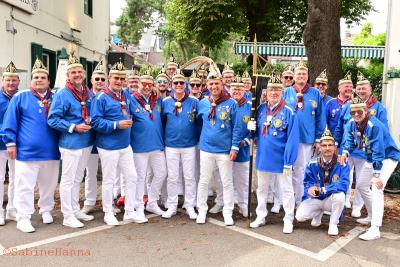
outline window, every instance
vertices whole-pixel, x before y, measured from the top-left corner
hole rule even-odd
[[[93,0],[84,0],[84,13],[89,16],[92,17],[93,17]]]

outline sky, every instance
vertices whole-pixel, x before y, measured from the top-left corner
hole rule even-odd
[[[373,28],[372,33],[374,34],[386,32],[387,17],[388,0],[372,0],[372,3],[377,12],[371,12],[366,18],[364,22],[368,21],[373,23]],[[112,0],[110,6],[110,12],[111,22],[115,21],[122,12],[122,10],[125,5],[125,0]],[[353,34],[358,34],[361,30],[361,25],[353,25],[348,29],[346,24],[342,20],[341,28],[342,37],[347,29]],[[360,23],[363,24],[363,22]]]

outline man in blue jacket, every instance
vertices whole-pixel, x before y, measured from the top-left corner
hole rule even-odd
[[[196,219],[197,215],[194,209],[196,202],[196,195],[197,183],[195,178],[196,146],[198,142],[198,128],[196,119],[198,110],[198,99],[190,95],[185,90],[185,77],[178,71],[172,78],[173,93],[169,96],[163,99],[162,108],[162,115],[165,127],[164,138],[166,147],[165,151],[166,155],[168,173],[167,184],[167,189],[168,195],[167,204],[168,210],[161,216],[164,218],[170,218],[176,214],[178,203],[178,180],[180,177],[180,164],[182,164],[184,183],[184,208],[191,219]]]
[[[328,85],[328,79],[326,71],[326,68],[324,71],[320,73],[320,74],[315,80],[315,81],[314,85],[316,89],[318,89],[322,97],[323,102],[325,107],[327,102],[332,98],[331,96],[327,95]]]
[[[330,212],[330,219],[329,223],[328,234],[334,236],[338,235],[339,231],[337,226],[345,204],[345,195],[348,189],[349,183],[349,165],[339,162],[335,142],[329,130],[327,128],[320,141],[320,147],[321,155],[316,159],[312,159],[308,164],[305,172],[304,185],[304,194],[303,199],[296,213],[296,218],[299,222],[303,222],[312,218],[311,226],[316,227],[321,226],[321,219],[325,211]]]
[[[0,211],[0,226],[5,224],[4,211],[2,205],[4,198],[4,183],[6,171],[6,165],[8,160],[9,175],[8,194],[8,201],[6,209],[7,211],[5,216],[7,220],[12,220],[16,221],[16,217],[17,213],[14,204],[14,191],[15,169],[15,160],[9,158],[7,153],[6,146],[0,137],[0,204],[1,202]],[[13,96],[18,90],[18,88],[20,81],[17,70],[13,62],[10,62],[7,66],[2,76],[2,87],[0,93],[0,127],[2,127],[4,115],[6,111],[10,101]]]
[[[258,109],[256,118],[257,126],[256,136],[258,144],[256,160],[256,164],[258,180],[257,197],[258,204],[256,210],[257,216],[256,220],[251,223],[249,227],[256,228],[265,224],[265,219],[268,213],[267,206],[266,207],[269,187],[269,181],[271,177],[276,177],[277,188],[280,192],[281,199],[285,212],[283,233],[291,234],[293,230],[293,225],[295,202],[292,180],[292,166],[296,160],[299,141],[299,133],[297,117],[293,109],[288,106],[283,98],[283,88],[278,75],[273,75],[267,85],[266,102],[262,104]],[[250,121],[249,126],[250,131],[254,129],[250,127],[254,122]]]
[[[137,176],[133,159],[133,153],[130,144],[130,138],[132,123],[131,115],[132,113],[132,107],[131,98],[128,90],[124,91],[122,87],[126,76],[125,68],[121,62],[117,62],[111,69],[109,75],[109,85],[101,93],[97,94],[92,103],[91,109],[92,119],[92,126],[96,133],[96,144],[102,164],[102,171],[103,175],[102,186],[102,200],[104,216],[104,222],[108,225],[120,225],[114,214],[113,207],[113,188],[114,182],[117,178],[118,169],[124,177],[126,186],[125,193],[125,208],[124,221],[132,221],[138,223],[143,223],[148,221],[141,213],[135,213],[135,203]]]
[[[59,164],[60,154],[58,148],[58,141],[59,133],[48,126],[47,119],[53,95],[49,87],[49,79],[47,70],[41,61],[38,58],[32,68],[32,76],[30,89],[22,91],[14,95],[5,114],[2,129],[3,134],[4,132],[3,140],[7,147],[7,151],[11,159],[16,159],[15,165],[16,169],[15,175],[15,195],[17,196],[14,200],[17,211],[17,229],[23,232],[34,232],[35,230],[31,223],[31,217],[35,210],[34,205],[34,190],[37,183],[39,190],[39,197],[38,206],[40,207],[39,214],[42,215],[43,223],[48,224],[53,223],[53,218],[51,213],[54,207],[54,194],[58,180]]]
[[[216,165],[219,170],[223,187],[223,198],[224,204],[223,211],[224,221],[226,225],[234,225],[232,215],[234,204],[234,196],[232,174],[232,166],[233,162],[237,157],[241,140],[239,119],[237,121],[237,104],[235,100],[231,99],[222,82],[222,78],[217,69],[212,66],[208,77],[207,86],[210,91],[210,96],[207,97],[200,101],[199,107],[198,118],[202,120],[202,127],[199,144],[200,154],[200,177],[197,194],[197,205],[199,212],[196,222],[200,224],[204,224],[206,220],[206,216],[208,208],[207,202],[208,196],[208,187],[214,171]]]
[[[54,129],[60,132],[59,146],[62,162],[62,169],[60,187],[61,208],[64,218],[63,225],[73,228],[79,228],[85,225],[78,220],[88,221],[93,220],[94,216],[86,214],[80,211],[79,199],[80,193],[80,183],[82,182],[84,170],[87,165],[88,159],[92,149],[93,139],[91,128],[90,106],[92,99],[92,93],[84,83],[85,72],[77,57],[70,55],[67,67],[67,79],[66,86],[60,90],[54,95],[53,102],[50,109],[48,120],[48,124]]]
[[[391,136],[388,128],[379,121],[377,117],[371,115],[366,103],[350,104],[350,109],[352,120],[346,125],[343,146],[341,162],[345,162],[356,147],[365,154],[366,161],[363,166],[359,178],[356,182],[356,187],[359,191],[362,197],[368,212],[368,217],[356,220],[358,222],[366,225],[371,224],[371,227],[363,234],[358,238],[365,240],[372,240],[380,238],[380,234],[379,227],[381,227],[384,207],[384,201],[383,190],[387,182],[397,165],[400,158],[400,152]]]
[[[304,173],[306,165],[313,155],[313,151],[318,150],[319,139],[324,131],[326,124],[324,105],[320,92],[316,88],[312,87],[307,83],[308,77],[308,69],[302,59],[294,71],[294,77],[295,83],[292,87],[288,87],[285,89],[283,97],[289,107],[290,106],[296,113],[299,124],[300,141],[297,159],[293,167],[293,183],[294,187],[296,204],[300,203],[304,190],[303,186]]]

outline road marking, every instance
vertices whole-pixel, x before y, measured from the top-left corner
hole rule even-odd
[[[110,229],[115,227],[117,226],[102,225],[104,226],[100,226],[85,230],[66,234],[34,242],[26,244],[15,246],[7,249],[3,247],[0,244],[0,256],[2,256],[6,250],[8,250],[12,249],[13,252],[29,248],[36,247],[56,242],[68,239],[85,235],[105,230]],[[149,219],[152,218],[157,217],[160,215],[152,214],[145,217]],[[133,222],[125,222],[121,221],[119,225],[124,225],[132,223]]]
[[[365,230],[363,227],[356,227],[349,231],[348,235],[344,237],[340,237],[327,247],[317,253],[286,243],[282,241],[271,238],[254,232],[237,226],[232,226],[226,227],[223,222],[215,219],[209,218],[208,222],[218,226],[225,227],[226,229],[234,231],[266,242],[271,244],[288,250],[293,252],[307,256],[322,262],[327,260],[335,254],[342,248],[347,245],[350,241],[357,237],[359,233]]]

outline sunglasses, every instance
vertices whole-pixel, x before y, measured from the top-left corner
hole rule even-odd
[[[182,81],[176,81],[178,82],[173,82],[174,85],[179,85],[177,84],[182,85],[183,85],[186,83]]]
[[[101,80],[103,82],[105,82],[106,79],[104,78],[97,77],[93,79],[97,82]]]
[[[291,76],[284,76],[283,78],[287,80],[293,80],[293,77]]]
[[[190,84],[191,87],[195,87],[200,88],[201,86],[201,84],[193,83]]]
[[[160,84],[165,83],[163,84],[168,84],[169,83],[168,80],[158,80],[157,83]]]
[[[318,86],[326,86],[328,84],[324,83],[314,83]]]
[[[141,85],[144,87],[152,87],[153,85],[153,83],[149,82],[141,82]]]
[[[125,81],[125,78],[123,77],[113,77],[114,81],[115,80]]]
[[[362,115],[363,114],[363,110],[357,110],[355,111],[350,111],[350,113],[352,116],[357,115],[355,114]]]

